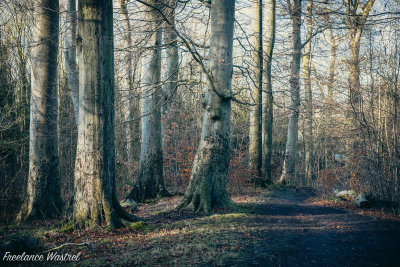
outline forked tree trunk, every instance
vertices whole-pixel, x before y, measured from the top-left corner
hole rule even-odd
[[[74,195],[74,223],[76,227],[89,228],[100,226],[106,226],[110,228],[122,226],[121,218],[129,220],[136,220],[135,216],[126,213],[120,206],[116,196],[115,185],[114,119],[114,68],[113,45],[113,9],[111,0],[101,0],[97,1],[87,0],[79,0],[78,19],[78,60],[80,72],[79,79],[79,116],[77,153],[75,166]]]
[[[161,102],[162,90],[160,85],[161,77],[161,52],[160,47],[162,39],[161,22],[159,12],[151,6],[158,5],[158,1],[148,1],[149,6],[144,7],[147,14],[149,38],[147,40],[147,44],[151,47],[144,55],[142,59],[142,64],[143,68],[141,100],[142,124],[142,137],[138,176],[134,187],[128,197],[138,202],[142,202],[147,199],[168,195],[165,186],[164,180],[162,147],[161,124]]]
[[[273,99],[272,82],[271,71],[276,28],[276,0],[265,0],[265,37],[266,38],[265,47],[266,56],[264,56],[266,78],[265,79],[266,86],[265,87],[266,92],[263,95],[263,112],[262,135],[263,142],[262,147],[262,176],[266,184],[272,183],[271,166],[272,150],[273,118]]]
[[[301,0],[293,0],[293,4],[290,4],[290,9],[292,29],[292,57],[291,64],[290,91],[291,102],[290,103],[290,113],[286,146],[285,157],[282,173],[279,182],[284,183],[292,181],[295,175],[296,154],[298,138],[298,124],[300,100],[300,91],[299,78],[301,54],[301,37],[300,33],[301,19]]]
[[[79,94],[78,90],[79,86],[78,75],[78,69],[76,59],[76,27],[77,23],[76,12],[76,0],[66,0],[66,11],[65,34],[65,49],[64,54],[67,79],[70,90],[73,106],[76,124],[78,124],[78,100]]]
[[[350,54],[348,62],[349,74],[348,78],[349,86],[349,102],[350,108],[348,114],[352,134],[349,139],[347,146],[347,152],[348,156],[346,159],[346,165],[349,167],[351,176],[357,176],[358,165],[355,168],[351,166],[356,154],[360,148],[360,143],[357,139],[359,135],[361,114],[362,114],[362,99],[360,77],[359,55],[360,51],[362,33],[367,19],[375,0],[367,0],[362,7],[360,2],[358,1],[343,0],[346,8],[347,22],[349,45]],[[359,9],[362,12],[358,12]]]
[[[204,108],[201,137],[199,147],[193,164],[190,182],[182,202],[178,208],[181,209],[188,209],[198,212],[208,213],[211,208],[227,208],[231,207],[232,203],[226,188],[230,153],[229,147],[230,137],[230,126],[231,98],[223,96],[231,94],[232,62],[233,28],[234,22],[235,0],[220,0],[211,2],[211,31],[210,62],[210,75],[212,79],[204,100]]]
[[[251,87],[251,102],[254,106],[250,106],[250,117],[249,140],[249,154],[250,158],[249,165],[250,170],[255,177],[256,186],[265,186],[265,182],[262,178],[261,168],[262,162],[262,87],[263,65],[262,29],[262,0],[253,0],[251,9],[252,19],[252,31],[251,44],[253,49],[252,54],[251,67],[253,76]]]
[[[31,54],[31,95],[30,118],[29,161],[29,172],[26,196],[21,208],[17,217],[17,222],[21,222],[32,219],[52,217],[60,213],[62,204],[60,193],[59,165],[57,139],[57,64],[59,25],[59,4],[58,0],[39,0],[34,2],[34,17],[33,40]]]
[[[303,56],[303,74],[305,93],[305,101],[304,105],[305,109],[305,124],[304,131],[305,153],[305,180],[307,187],[312,185],[313,170],[312,166],[313,162],[313,133],[312,129],[313,125],[313,107],[312,96],[311,73],[311,40],[312,36],[313,20],[312,16],[313,12],[313,0],[308,0],[306,14],[306,39],[310,41],[305,45],[305,50]]]
[[[170,112],[170,108],[171,104],[173,98],[176,93],[179,67],[179,59],[177,39],[177,35],[174,29],[175,25],[175,9],[177,4],[177,0],[168,0],[166,9],[165,7],[165,12],[170,24],[164,22],[164,45],[166,45],[166,67],[163,80],[165,84],[162,86],[163,96],[163,101],[161,109],[162,117],[162,138],[163,148],[165,145],[165,124],[168,120]]]

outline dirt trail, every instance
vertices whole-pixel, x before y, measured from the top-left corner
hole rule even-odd
[[[90,247],[67,247],[60,249],[58,253],[82,254],[81,260],[77,262],[63,263],[69,266],[308,266],[400,266],[400,220],[386,220],[364,215],[357,214],[358,211],[317,205],[309,200],[314,197],[312,190],[288,188],[284,187],[269,191],[257,191],[232,198],[237,204],[236,211],[214,211],[212,215],[204,216],[188,212],[178,212],[173,209],[180,201],[181,197],[164,198],[154,203],[139,206],[137,214],[146,218],[148,223],[139,223],[130,227],[109,232],[104,230],[88,231],[79,230],[67,232],[61,229],[49,231],[36,225],[30,225],[34,231],[43,232],[40,236],[43,245],[39,252],[69,242],[73,243],[90,242]],[[46,266],[53,266],[55,262],[42,262]],[[14,234],[25,229],[13,229]],[[29,266],[38,266],[32,262]]]
[[[246,253],[252,254],[252,260],[248,262],[249,265],[298,266],[400,266],[400,222],[384,220],[357,214],[352,211],[341,209],[314,205],[306,201],[313,194],[308,190],[297,190],[287,188],[267,194],[264,198],[264,202],[255,206],[255,213],[260,215],[258,219],[263,220],[265,230],[261,225],[255,234],[264,240],[248,247]]]

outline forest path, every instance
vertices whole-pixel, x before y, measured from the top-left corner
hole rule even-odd
[[[60,265],[77,266],[400,266],[400,219],[394,216],[389,220],[359,213],[375,214],[373,212],[354,208],[340,208],[328,206],[316,196],[312,190],[300,188],[277,187],[268,191],[258,190],[245,193],[232,198],[238,207],[233,211],[214,210],[212,214],[206,216],[187,212],[179,212],[174,210],[183,197],[178,196],[161,199],[155,202],[139,205],[137,215],[144,217],[147,221],[133,224],[126,228],[111,231],[97,230],[66,230],[65,226],[60,227],[48,226],[48,222],[26,225],[21,228],[14,228],[7,234],[25,232],[29,226],[32,234],[40,238],[42,246],[38,252],[67,243],[89,242],[91,246],[66,246],[56,251],[60,254],[68,253],[73,254],[82,253],[79,262],[65,262]],[[55,262],[41,262],[46,266],[53,266]],[[30,266],[38,266],[32,262]]]
[[[252,223],[258,225],[250,235],[258,238],[257,242],[251,242],[247,248],[245,254],[252,255],[248,262],[249,265],[300,266],[400,266],[400,222],[380,219],[374,217],[358,214],[357,211],[316,205],[309,201],[314,195],[311,190],[303,189],[283,188],[266,194],[261,197],[262,202],[253,206],[253,213],[260,215]]]

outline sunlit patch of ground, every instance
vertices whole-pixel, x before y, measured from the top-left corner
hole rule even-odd
[[[151,203],[143,204],[138,207],[137,215],[146,218],[146,222],[131,224],[127,227],[109,232],[101,230],[96,231],[68,230],[64,224],[54,227],[37,224],[30,228],[32,233],[41,238],[41,251],[69,242],[90,244],[81,246],[67,246],[57,251],[61,253],[82,253],[81,261],[69,265],[88,266],[210,266],[218,265],[227,266],[242,266],[255,265],[266,266],[291,265],[310,266],[326,266],[389,265],[400,261],[400,243],[400,223],[392,220],[382,220],[362,215],[358,212],[319,203],[313,191],[308,189],[277,187],[268,192],[260,189],[254,190],[243,195],[231,197],[236,204],[235,210],[216,210],[206,216],[186,211],[174,210],[183,197],[172,197],[161,199]],[[15,228],[11,231],[17,232],[23,230]]]

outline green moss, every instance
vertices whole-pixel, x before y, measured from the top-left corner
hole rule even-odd
[[[61,232],[70,233],[74,231],[74,225],[72,224],[70,225],[68,225],[62,229],[61,228]]]
[[[129,227],[129,229],[136,231],[141,231],[148,230],[149,228],[149,227],[145,222],[141,221],[133,223],[130,223],[128,227]]]

